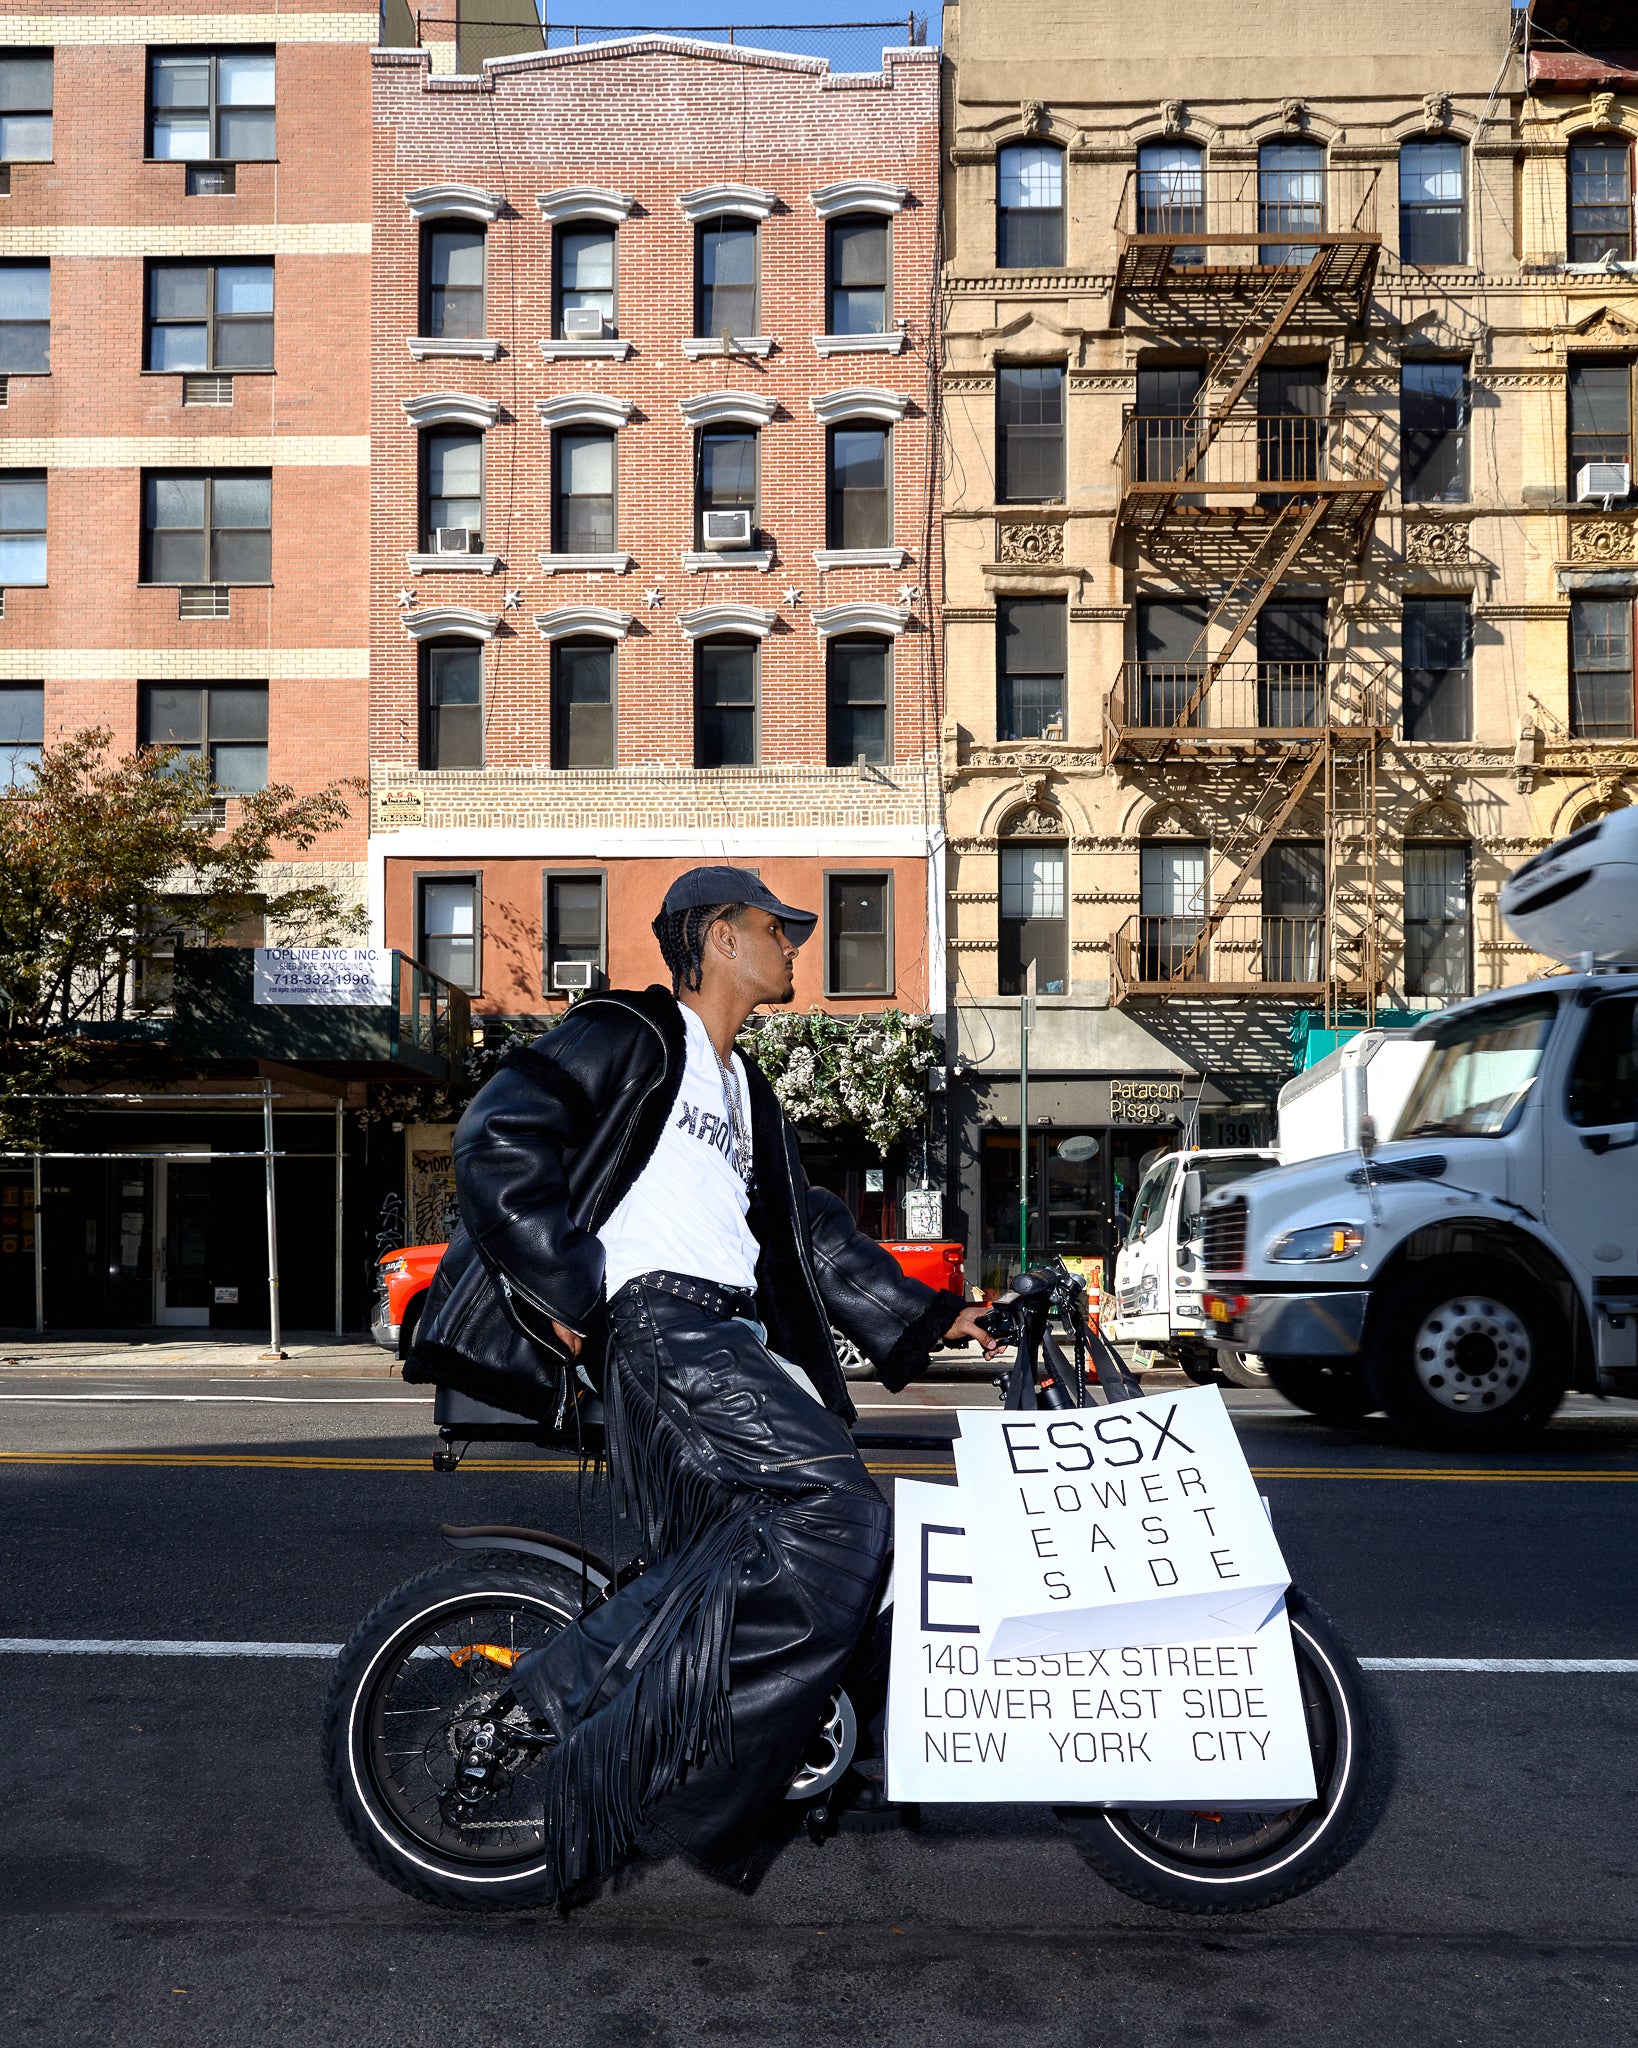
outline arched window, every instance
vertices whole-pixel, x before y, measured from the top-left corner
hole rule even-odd
[[[481,430],[455,426],[422,434],[423,478],[423,551],[429,554],[477,554],[482,551],[484,434]]]
[[[615,719],[616,646],[603,636],[555,640],[551,650],[551,752],[553,769],[607,769],[616,766]]]
[[[827,764],[834,767],[852,766],[859,758],[878,765],[892,760],[891,673],[891,641],[881,636],[833,636],[826,644]]]
[[[1465,262],[1465,152],[1462,143],[1451,141],[1418,141],[1404,144],[1400,153],[1399,186],[1400,258],[1405,263],[1424,268]]]
[[[999,864],[998,984],[1001,995],[1022,994],[1029,965],[1036,966],[1036,994],[1061,995],[1069,993],[1068,894],[1068,849],[1066,841],[1045,838],[1025,844],[1009,838],[1009,827],[1021,834],[1049,833],[1057,820],[1052,813],[1039,806],[1003,821]]]
[[[1630,262],[1634,255],[1633,148],[1627,137],[1596,134],[1572,139],[1568,152],[1568,260],[1573,263],[1598,263],[1610,258]]]
[[[1165,141],[1141,145],[1138,155],[1138,233],[1172,238],[1205,232],[1206,216],[1203,151],[1194,143]],[[1172,266],[1198,266],[1205,260],[1202,244],[1173,249]]]
[[[889,427],[867,418],[842,421],[828,429],[828,498],[826,547],[839,550],[884,548],[892,543]]]
[[[421,686],[421,727],[420,766],[428,770],[482,768],[484,761],[482,686],[482,643],[469,637],[427,641],[420,648]]]
[[[759,644],[755,639],[723,636],[698,640],[695,644],[695,767],[755,766],[757,759],[757,731]]]
[[[476,338],[485,336],[485,226],[481,223],[459,218],[430,220],[422,224],[422,335],[438,338]]]
[[[1258,232],[1313,235],[1325,228],[1326,158],[1323,146],[1307,142],[1265,142],[1259,150],[1258,177]],[[1313,243],[1273,243],[1260,246],[1259,263],[1270,266],[1306,265],[1316,252]]]
[[[998,156],[997,219],[997,267],[1004,268],[1060,267],[1064,262],[1063,150],[1053,144],[1031,142],[1003,147]]]
[[[573,220],[560,225],[554,230],[555,337],[598,339],[596,320],[601,321],[601,337],[616,333],[616,227],[597,220]],[[565,321],[570,313],[596,317],[595,321],[583,317],[570,328]]]
[[[749,337],[757,335],[758,230],[756,220],[719,214],[702,220],[696,225],[696,335],[702,337]]]
[[[1407,998],[1451,998],[1472,993],[1471,848],[1460,840],[1428,843],[1407,843],[1404,848],[1404,988]]]
[[[881,214],[850,214],[827,223],[828,308],[826,316],[828,333],[836,335],[870,335],[887,333],[889,301],[890,221]]]

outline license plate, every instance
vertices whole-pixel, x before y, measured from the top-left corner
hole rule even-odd
[[[1226,1324],[1231,1320],[1228,1301],[1213,1297],[1208,1303],[1208,1310],[1211,1320],[1220,1324]]]

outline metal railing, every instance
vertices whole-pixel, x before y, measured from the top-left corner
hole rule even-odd
[[[1259,486],[1365,484],[1384,489],[1380,419],[1358,415],[1235,414],[1216,427],[1208,442],[1208,417],[1200,409],[1185,415],[1126,414],[1119,454],[1122,491],[1167,496],[1184,494],[1184,502],[1204,504],[1215,494],[1259,494],[1272,510],[1289,503],[1302,492],[1260,491]]]
[[[1107,704],[1107,724],[1114,736],[1185,736],[1199,738],[1376,727],[1386,724],[1387,696],[1385,680],[1341,658],[1311,662],[1249,660],[1224,664],[1213,676],[1204,658],[1177,662],[1135,660],[1123,663]]]
[[[1205,915],[1140,914],[1128,919],[1115,936],[1113,962],[1116,1000],[1129,993],[1320,988],[1327,979],[1324,915],[1263,914],[1253,911],[1225,916],[1203,946],[1199,943],[1209,921]]]
[[[397,1021],[397,1047],[446,1060],[451,1082],[460,1077],[470,1042],[470,996],[404,953],[393,953],[393,1000]]]
[[[1187,246],[1184,254],[1173,253],[1172,263],[1204,262],[1211,243],[1239,243],[1260,251],[1248,260],[1266,267],[1306,262],[1317,246],[1376,237],[1380,167],[1331,163],[1316,169],[1270,170],[1254,167],[1211,168],[1183,165],[1168,169],[1132,168],[1125,177],[1114,224],[1120,235],[1152,237]]]

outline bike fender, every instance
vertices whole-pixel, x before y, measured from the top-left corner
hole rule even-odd
[[[615,1569],[596,1553],[552,1532],[502,1526],[462,1526],[442,1524],[439,1530],[445,1541],[458,1550],[491,1551],[514,1551],[551,1562],[577,1578],[583,1577],[602,1597],[607,1595],[615,1583]]]

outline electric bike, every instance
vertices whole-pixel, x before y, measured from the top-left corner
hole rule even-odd
[[[621,1564],[558,1532],[444,1525],[441,1534],[458,1555],[388,1594],[340,1652],[323,1715],[325,1774],[343,1827],[382,1877],[425,1902],[463,1910],[517,1910],[551,1902],[553,1863],[541,1783],[552,1738],[511,1701],[507,1676],[515,1663],[646,1568],[640,1556]],[[1376,1709],[1357,1663],[1327,1618],[1293,1587],[1286,1602],[1317,1787],[1314,1801],[1281,1810],[1076,1806],[1052,1810],[1087,1862],[1111,1885],[1140,1901],[1190,1914],[1221,1914],[1271,1906],[1313,1888],[1350,1861],[1371,1831],[1386,1789]],[[876,1615],[785,1791],[786,1815],[818,1843],[843,1826],[915,1825],[916,1809],[894,1807],[884,1793],[885,1722],[892,1593],[890,1570]],[[985,1317],[992,1336],[1016,1346],[1015,1362],[995,1382],[1006,1408],[1068,1408],[1135,1398],[1142,1390],[1089,1320],[1083,1284],[1059,1262],[1021,1274]],[[443,1443],[433,1463],[453,1472],[472,1441],[523,1441],[563,1450],[563,1431],[493,1410],[442,1389],[434,1411]],[[858,1431],[861,1447],[898,1450],[948,1447],[949,1437]],[[576,1416],[581,1458],[600,1452],[600,1407],[587,1396]]]

